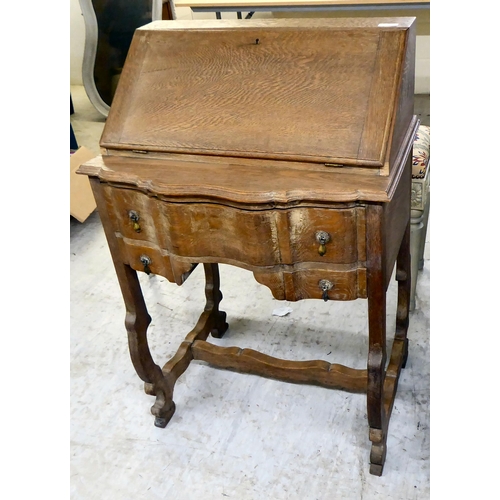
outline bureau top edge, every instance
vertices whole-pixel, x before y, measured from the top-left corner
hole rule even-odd
[[[415,17],[407,16],[409,17],[385,17],[363,18],[307,18],[295,19],[291,18],[273,19],[254,19],[236,20],[230,19],[164,20],[154,21],[140,27],[138,31],[184,30],[188,29],[193,30],[217,30],[232,29],[236,27],[240,30],[257,28],[290,29],[302,28],[307,29],[315,28],[326,29],[354,29],[358,28],[364,30],[372,28],[381,30],[390,29],[407,29],[417,21]]]
[[[386,203],[391,201],[394,185],[398,183],[398,175],[381,176],[377,175],[362,175],[330,170],[305,170],[284,165],[271,165],[264,160],[256,161],[252,168],[234,163],[220,163],[180,161],[100,155],[80,166],[77,173],[96,178],[103,183],[140,191],[152,196],[160,196],[173,202],[190,202],[203,200],[219,203],[240,205],[294,205],[298,203],[339,203],[369,201],[379,203]],[[397,170],[406,166],[402,163]]]

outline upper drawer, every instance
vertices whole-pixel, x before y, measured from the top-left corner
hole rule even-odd
[[[246,210],[213,203],[174,203],[162,201],[138,191],[108,186],[104,188],[108,203],[108,209],[115,221],[116,230],[129,239],[153,243],[169,255],[192,259],[192,262],[217,262],[255,267],[298,264],[302,262],[350,264],[365,260],[364,207],[334,208],[299,207],[288,209]]]
[[[363,231],[364,213],[364,208],[357,207],[348,209],[298,208],[288,210],[281,218],[286,217],[286,228],[289,236],[289,249],[282,245],[282,264],[291,264],[305,262],[326,262],[342,264],[351,264],[364,259],[363,255],[358,255],[358,253],[364,254],[364,234],[357,234]]]
[[[119,231],[124,237],[139,240],[147,241],[157,243],[156,229],[159,225],[157,220],[156,211],[156,199],[153,200],[145,194],[131,189],[125,189],[103,185],[103,190],[105,194],[109,213],[112,220],[115,224],[115,230]]]
[[[280,250],[276,232],[275,213],[269,210],[259,211],[249,211],[221,205],[206,203],[195,204],[163,204],[160,208],[169,231],[161,234],[166,239],[163,243],[173,254],[185,257],[192,257],[203,261],[203,257],[219,258],[220,262],[235,263],[244,263],[250,266],[272,266],[280,263]]]
[[[129,239],[151,242],[171,255],[190,258],[195,262],[214,261],[233,263],[243,263],[249,266],[272,266],[280,263],[280,254],[276,231],[275,213],[269,210],[259,211],[248,211],[211,203],[169,203],[148,196],[142,192],[108,186],[104,186],[109,212],[115,221],[116,230]]]

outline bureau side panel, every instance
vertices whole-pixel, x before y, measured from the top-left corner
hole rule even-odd
[[[385,229],[386,281],[386,287],[388,286],[396,260],[400,245],[408,223],[410,218],[411,182],[411,166],[412,158],[411,154],[407,159],[402,175],[391,202],[385,205],[384,216]]]
[[[415,70],[416,32],[416,24],[414,23],[406,32],[406,36],[404,42],[404,53],[403,66],[395,116],[395,121],[391,143],[390,156],[390,164],[393,169],[396,164],[398,155],[407,132],[412,123],[414,112],[414,92]]]

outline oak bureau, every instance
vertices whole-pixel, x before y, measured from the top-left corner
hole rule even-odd
[[[381,476],[385,460],[388,426],[401,368],[407,363],[410,280],[409,226],[410,215],[411,149],[418,122],[413,112],[415,39],[415,18],[306,19],[211,21],[157,21],[136,30],[101,139],[102,154],[81,166],[78,172],[89,176],[126,306],[126,327],[132,363],[155,402],[151,410],[157,426],[165,427],[174,414],[173,387],[193,359],[205,361],[215,366],[295,382],[366,393],[371,451],[369,472]],[[369,345],[366,370],[318,360],[294,361],[277,359],[255,350],[216,346],[206,339],[223,336],[228,327],[220,302],[218,262],[246,268],[280,300],[297,301],[302,299],[337,300],[367,299]],[[150,320],[136,272],[159,274],[181,286],[198,264],[204,265],[206,304],[198,322],[163,368],[152,359],[146,333]],[[396,331],[391,353],[386,348],[386,292],[395,265],[398,284]]]

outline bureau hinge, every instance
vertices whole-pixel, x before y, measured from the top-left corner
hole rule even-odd
[[[135,149],[131,151],[134,153],[145,154],[146,154],[149,152],[145,150],[137,150]]]
[[[343,164],[333,163],[325,163],[324,165],[328,167],[344,167],[344,165]]]

